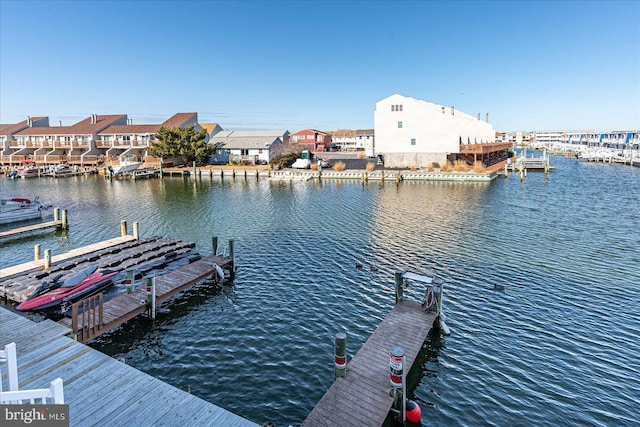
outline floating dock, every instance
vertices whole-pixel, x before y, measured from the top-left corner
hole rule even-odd
[[[72,317],[63,319],[58,322],[67,327],[71,328],[77,340],[81,342],[87,342],[117,327],[139,315],[148,311],[146,286],[131,293],[121,295],[109,301],[104,301],[102,294],[97,295],[75,303],[72,307]],[[155,300],[156,304],[162,303],[178,293],[195,284],[212,276],[217,271],[216,264],[221,268],[230,268],[231,262],[229,258],[220,256],[208,256],[170,273],[155,278]],[[83,309],[80,315],[79,309]]]
[[[399,301],[349,363],[345,377],[338,377],[304,421],[302,426],[324,426],[328,427],[341,426],[382,426],[393,404],[393,399],[390,394],[390,378],[389,351],[391,347],[401,345],[405,351],[405,371],[408,372],[413,364],[437,317],[437,312],[425,312],[419,303],[408,301]]]
[[[66,336],[71,330],[50,320],[36,323],[0,306],[0,322],[2,329],[0,348],[12,342],[16,344],[17,352],[19,389],[48,388],[51,381],[61,377],[63,381],[65,404],[69,404],[69,426],[97,425],[130,426],[207,426],[258,427],[258,424],[163,382]],[[6,381],[6,370],[3,369],[1,380]]]
[[[31,233],[32,232],[50,228],[63,228],[63,220],[54,220],[50,221],[32,225],[20,227],[5,231],[0,232],[0,239],[5,238],[13,237],[27,233]]]

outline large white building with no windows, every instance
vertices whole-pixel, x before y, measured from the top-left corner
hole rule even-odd
[[[495,142],[495,132],[492,125],[488,122],[449,107],[395,94],[376,103],[374,115],[375,139],[375,155],[382,156],[386,167],[428,167],[434,162],[444,163],[449,155],[460,152],[460,145]]]

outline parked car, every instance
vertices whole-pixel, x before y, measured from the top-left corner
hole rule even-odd
[[[309,159],[304,159],[300,158],[295,161],[291,166],[293,168],[305,169],[309,169],[311,165],[311,163]]]

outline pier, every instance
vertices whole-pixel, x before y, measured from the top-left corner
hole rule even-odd
[[[2,329],[0,349],[12,342],[16,344],[19,389],[47,388],[51,382],[58,378],[62,378],[64,391],[64,402],[69,405],[69,426],[110,425],[198,426],[215,425],[235,427],[255,427],[259,425],[242,417],[161,381],[66,336],[71,330],[50,320],[36,323],[0,306],[0,322]],[[6,384],[7,376],[3,368],[1,380]]]
[[[0,239],[13,237],[28,233],[45,229],[54,228],[63,228],[63,224],[62,220],[54,220],[52,221],[44,222],[38,224],[20,227],[0,232]]]
[[[409,273],[397,272],[396,277],[396,303],[391,311],[348,364],[344,376],[337,375],[333,384],[316,405],[301,425],[306,427],[324,426],[328,427],[339,426],[379,426],[383,425],[394,404],[390,375],[389,351],[393,346],[401,346],[404,350],[405,375],[411,368],[423,344],[439,316],[445,317],[441,314],[441,286],[438,293],[433,295],[432,303],[425,310],[425,305],[403,299],[404,278],[431,284],[431,279]],[[336,352],[336,366],[338,356]],[[445,325],[442,330],[447,330]]]
[[[102,294],[87,298],[72,305],[72,317],[63,319],[58,322],[71,329],[78,342],[86,342],[108,332],[139,315],[152,310],[147,301],[149,296],[146,287],[141,287],[131,293],[121,295],[111,300],[105,302]],[[154,296],[155,304],[162,303],[178,293],[195,284],[210,277],[218,271],[216,265],[222,268],[230,268],[231,262],[229,258],[220,256],[210,256],[201,259],[173,272],[155,278],[154,288]]]

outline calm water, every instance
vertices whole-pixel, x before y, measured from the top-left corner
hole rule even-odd
[[[486,184],[442,183],[368,183],[331,181],[282,183],[251,179],[181,179],[109,182],[99,177],[0,181],[2,195],[39,196],[45,201],[69,210],[71,228],[67,237],[53,232],[2,244],[2,267],[32,258],[35,242],[56,253],[119,235],[119,220],[139,221],[142,236],[163,235],[196,242],[202,254],[210,251],[211,236],[236,240],[239,268],[235,280],[223,287],[201,286],[180,297],[170,309],[163,309],[155,326],[142,319],[102,339],[93,346],[177,387],[189,385],[192,393],[259,423],[272,419],[278,426],[298,425],[333,382],[333,335],[340,330],[348,332],[348,352],[353,356],[393,306],[393,272],[398,269],[439,276],[445,280],[445,310],[452,335],[427,341],[409,377],[410,394],[422,407],[424,425],[543,425],[616,426],[638,425],[640,414],[640,248],[640,169],[552,158],[558,169],[548,176],[531,172],[522,184],[515,175]],[[492,291],[493,282],[506,286],[506,291]],[[366,268],[355,269],[356,261]]]

